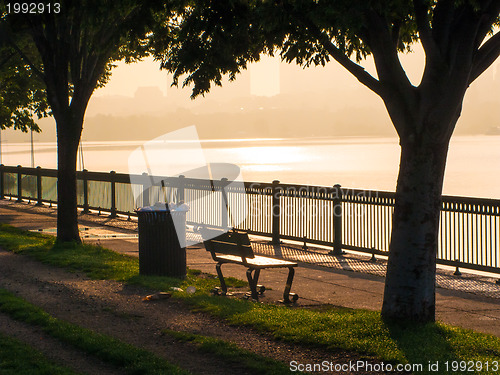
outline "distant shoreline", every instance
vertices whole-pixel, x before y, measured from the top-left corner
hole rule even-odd
[[[264,142],[269,146],[273,145],[296,144],[320,144],[324,143],[331,144],[336,144],[351,143],[351,141],[356,141],[356,143],[383,143],[393,141],[398,141],[397,137],[370,135],[341,135],[337,136],[311,136],[309,137],[257,138],[250,137],[246,138],[211,138],[213,139],[200,138],[200,142],[207,148],[218,147],[234,143],[240,146],[252,145]],[[114,140],[96,140],[83,138],[82,143],[87,147],[99,147],[104,145],[114,148],[112,149],[129,148],[135,145],[140,145],[153,139],[146,139],[124,140],[120,139]],[[500,136],[500,129],[499,133],[479,134],[460,134],[452,136],[452,140],[461,138],[461,139],[474,137],[496,137]],[[30,144],[30,140],[10,142],[8,137],[2,136],[2,143],[4,146],[13,145],[26,145]],[[35,143],[39,152],[44,151],[39,147],[52,146],[56,144],[56,140],[50,141],[37,141],[35,136]]]

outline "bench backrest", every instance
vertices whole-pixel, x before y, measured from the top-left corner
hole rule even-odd
[[[198,230],[200,230],[206,250],[211,252],[214,257],[216,252],[217,253],[242,257],[242,261],[245,258],[254,258],[254,254],[250,242],[247,232],[235,229],[231,229],[230,231],[224,231],[223,229],[202,227]]]

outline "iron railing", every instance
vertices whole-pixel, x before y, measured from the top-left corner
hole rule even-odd
[[[271,183],[249,182],[228,185],[226,181],[213,181],[183,178],[165,178],[162,185],[146,188],[137,182],[140,176],[117,173],[91,172],[85,170],[77,172],[77,185],[78,205],[86,212],[91,211],[108,212],[111,216],[122,215],[135,216],[135,208],[159,201],[187,201],[191,207],[186,219],[190,225],[202,223],[227,227],[233,217],[244,217],[236,225],[254,234],[270,237],[273,243],[277,243],[281,240],[303,241],[304,247],[310,244],[332,246],[332,254],[340,254],[343,249],[382,255],[387,255],[389,248],[395,193],[389,192],[347,189],[337,185],[332,187],[282,184],[277,181]],[[441,264],[489,272],[500,273],[500,200],[490,199],[443,196],[441,214],[437,260]],[[34,201],[38,204],[57,204],[57,170],[50,169],[14,167],[0,165],[0,198]],[[229,213],[225,208],[227,202],[230,208]]]

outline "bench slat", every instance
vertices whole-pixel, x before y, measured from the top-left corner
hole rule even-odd
[[[234,230],[227,232],[221,229],[214,229],[200,228],[200,231],[204,240],[204,243],[207,250],[213,253],[219,253],[247,258],[254,258],[254,254],[250,242],[249,238],[247,233],[242,231]]]
[[[215,250],[214,251],[215,253],[219,253],[238,256],[243,256],[246,258],[253,258],[254,256],[253,249],[252,251],[251,245],[239,245],[231,242],[227,242],[218,238],[209,240],[209,241]]]
[[[261,256],[256,256],[251,259],[247,259],[247,266],[254,268],[281,268],[296,267],[297,263],[289,261]],[[241,264],[242,262],[242,258],[238,256],[230,255],[217,255],[216,258],[219,261]]]

